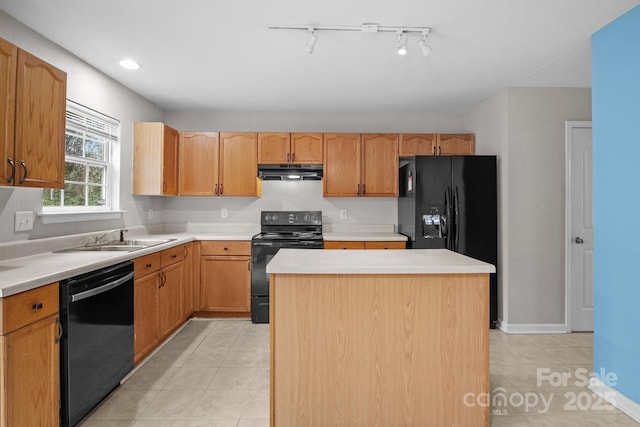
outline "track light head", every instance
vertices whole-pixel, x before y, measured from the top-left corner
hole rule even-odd
[[[425,57],[430,55],[432,51],[432,50],[431,46],[426,43],[426,40],[428,36],[429,32],[425,31],[426,32],[423,32],[421,37],[417,44],[420,48],[422,53]]]
[[[313,27],[309,27],[308,31],[309,33],[309,37],[307,42],[305,45],[305,49],[309,54],[313,54],[314,46],[317,40],[317,37],[314,32],[314,28]]]
[[[398,41],[397,53],[400,55],[406,55],[408,51],[407,46],[407,37],[404,33],[403,31],[398,31],[397,34],[397,43]]]

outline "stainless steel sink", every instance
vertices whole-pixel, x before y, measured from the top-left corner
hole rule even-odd
[[[129,239],[121,241],[111,241],[96,245],[83,246],[54,251],[58,253],[67,252],[90,252],[113,251],[129,252],[146,248],[177,240],[174,237],[169,239]]]

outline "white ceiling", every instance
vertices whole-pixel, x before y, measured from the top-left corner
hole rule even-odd
[[[640,0],[291,0],[54,0],[0,0],[0,9],[166,110],[385,112],[463,112],[506,86],[531,86],[590,87],[590,35],[639,3]],[[428,40],[434,51],[428,58],[421,55],[415,36],[410,36],[408,55],[397,56],[394,33],[320,32],[313,54],[305,52],[306,31],[267,30],[267,24],[300,25],[358,25],[372,22],[390,26],[428,26],[433,28]],[[121,69],[117,62],[123,57],[135,57],[143,66],[136,73]]]

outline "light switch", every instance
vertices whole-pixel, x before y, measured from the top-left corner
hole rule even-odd
[[[33,211],[21,211],[19,212],[15,212],[15,232],[22,231],[29,231],[33,229]]]

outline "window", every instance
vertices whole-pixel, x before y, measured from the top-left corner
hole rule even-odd
[[[43,189],[43,213],[70,212],[110,211],[118,208],[115,187],[115,171],[119,159],[117,145],[120,128],[118,121],[75,103],[67,100],[65,144],[65,176],[64,189]]]

